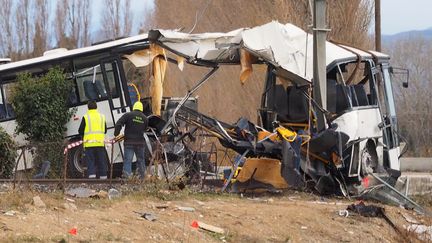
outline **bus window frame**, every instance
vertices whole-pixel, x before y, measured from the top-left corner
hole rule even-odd
[[[97,62],[96,62],[89,66],[85,67],[80,67],[79,69],[91,68],[91,67],[95,68],[96,66],[100,65],[100,74],[102,74],[103,83],[104,83],[107,94],[108,94],[107,97],[103,98],[102,97],[94,100],[94,101],[99,102],[111,99],[120,98],[121,94],[120,95],[121,90],[118,89],[120,80],[116,77],[115,72],[117,71],[113,66],[112,70],[114,78],[114,82],[117,90],[117,94],[116,96],[112,96],[110,88],[110,86],[105,82],[106,72],[105,68],[102,69],[102,64],[101,66],[102,60],[107,60],[107,55],[109,59],[110,58],[114,57],[117,55],[110,53],[104,53],[95,55],[101,56],[97,58]],[[85,105],[87,104],[89,100],[81,102],[81,97],[78,88],[77,76],[73,75],[74,82],[76,89],[77,87],[78,98],[79,102],[69,107],[75,107]],[[73,58],[71,58],[74,73],[76,73],[78,69],[75,60],[80,59],[87,58],[85,57],[96,56],[94,55],[89,55],[87,56],[81,56]]]

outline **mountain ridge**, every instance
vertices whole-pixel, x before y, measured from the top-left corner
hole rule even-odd
[[[425,39],[432,40],[432,27],[429,28],[421,30],[412,30],[401,32],[395,34],[387,35],[382,35],[382,41],[385,42],[390,42],[395,41],[400,39],[404,39],[412,37],[423,36]]]

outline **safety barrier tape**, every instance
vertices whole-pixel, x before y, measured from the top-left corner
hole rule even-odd
[[[66,154],[68,150],[69,150],[76,147],[81,146],[79,145],[83,144],[83,140],[78,140],[80,141],[76,141],[71,143],[66,146],[64,150],[64,154]],[[106,146],[110,146],[116,142],[113,140],[105,140],[105,142]]]

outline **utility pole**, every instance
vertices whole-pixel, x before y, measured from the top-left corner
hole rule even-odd
[[[381,0],[375,0],[375,47],[376,51],[381,52]]]
[[[318,106],[320,106],[326,111],[327,99],[327,91],[326,68],[326,38],[328,29],[326,27],[326,0],[314,0],[313,25],[313,88],[314,98]],[[317,110],[317,125],[318,131],[322,131],[325,127],[325,118],[323,113]]]

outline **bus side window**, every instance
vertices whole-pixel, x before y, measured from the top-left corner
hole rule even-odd
[[[79,102],[82,103],[86,102],[89,100],[99,100],[108,98],[107,86],[106,88],[103,81],[103,77],[100,66],[97,65],[92,68],[84,68],[77,71],[80,75],[76,78]],[[108,78],[108,84],[111,91],[111,95],[114,97],[118,97],[117,87],[113,71],[112,64],[106,64],[106,74]]]
[[[11,93],[13,85],[16,85],[13,83],[9,83],[1,85],[0,100],[0,120],[4,120],[14,118],[15,116],[14,110],[10,101]]]

